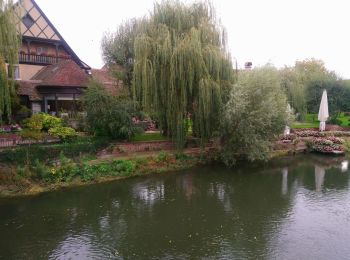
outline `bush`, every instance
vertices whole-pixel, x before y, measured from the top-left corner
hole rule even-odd
[[[75,129],[74,129],[70,127],[64,127],[60,126],[62,127],[56,127],[49,129],[49,134],[55,137],[59,138],[63,141],[66,141],[71,140],[76,137],[77,137],[77,133],[76,133]]]
[[[135,171],[136,167],[136,163],[129,160],[115,160],[110,163],[111,162],[105,162],[98,164],[93,164],[93,165],[86,163],[81,164],[83,165],[77,166],[80,169],[77,171],[80,177],[83,181],[88,181],[96,179],[96,177],[107,176],[127,176],[131,174]]]
[[[245,159],[250,161],[259,160],[267,160],[268,158],[272,143],[278,135],[282,133],[284,128],[288,123],[289,116],[286,110],[287,106],[286,97],[282,89],[277,69],[266,66],[266,67],[256,69],[242,73],[231,91],[229,100],[224,109],[221,126],[222,158],[227,165],[231,165],[235,163],[237,159]]]
[[[29,118],[25,120],[24,121],[26,127],[32,130],[33,130],[42,131],[40,130],[48,131],[49,129],[58,127],[62,126],[62,119],[43,113],[39,113],[33,115]]]
[[[126,139],[128,140],[137,133],[143,132],[141,128],[134,125],[132,119],[135,112],[133,104],[130,99],[123,97],[115,97],[106,92],[99,82],[91,81],[89,86],[83,96],[83,102],[84,108],[87,113],[86,121],[91,132],[99,136],[108,136],[114,139]]]
[[[29,118],[25,120],[24,121],[25,126],[30,129],[33,130],[37,131],[41,131],[43,128],[43,124],[44,118],[43,114],[34,114]]]
[[[54,116],[52,116],[48,114],[42,114],[43,116],[43,129],[41,130],[47,131],[52,128],[56,128],[62,126],[62,119]]]
[[[170,157],[169,153],[167,153],[163,151],[162,151],[156,156],[155,161],[158,162],[164,162],[168,161]]]
[[[38,130],[27,129],[23,129],[19,134],[23,139],[42,140],[44,140],[45,139],[46,135]]]
[[[45,145],[37,144],[25,147],[20,147],[13,149],[9,149],[0,151],[0,162],[13,164],[18,165],[24,165],[28,159],[29,161],[33,161],[37,159],[42,162],[51,160],[59,157],[60,153],[63,152],[67,157],[74,158],[79,156],[82,154],[96,154],[99,150],[109,146],[110,140],[106,138],[77,137],[73,142],[50,145]]]

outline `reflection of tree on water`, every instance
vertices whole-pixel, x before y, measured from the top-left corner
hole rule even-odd
[[[143,258],[217,258],[224,255],[228,258],[264,258],[267,254],[267,249],[274,234],[279,232],[282,224],[288,217],[293,204],[296,191],[301,186],[313,191],[323,183],[323,188],[348,188],[349,174],[339,173],[339,167],[326,169],[323,179],[317,177],[313,161],[304,160],[305,164],[284,165],[271,169],[242,167],[238,170],[211,167],[195,169],[184,173],[133,179],[107,184],[92,186],[49,194],[15,203],[5,211],[10,215],[0,214],[0,223],[17,222],[5,228],[0,225],[1,237],[5,235],[9,242],[0,240],[0,256],[4,252],[15,256],[19,259],[34,252],[36,256],[58,256],[66,250],[74,250],[81,257],[138,259]],[[11,251],[5,247],[16,248],[18,252]],[[33,240],[28,239],[28,234],[33,235]]]
[[[325,174],[325,168],[318,165],[315,165],[315,188],[317,192],[319,192],[323,189],[322,188],[324,182]]]
[[[286,167],[285,166],[282,170],[282,195],[286,195],[288,191],[288,168]]]

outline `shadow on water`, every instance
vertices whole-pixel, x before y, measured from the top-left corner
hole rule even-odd
[[[318,156],[297,156],[274,161],[263,165],[248,165],[233,169],[228,169],[218,166],[200,167],[174,174],[150,176],[44,194],[39,196],[23,199],[0,200],[0,259],[58,259],[81,258],[147,259],[151,258],[178,259],[220,258],[225,259],[242,258],[325,259],[337,255],[350,255],[350,249],[346,245],[350,244],[349,183],[349,172],[345,166],[346,158],[338,157],[334,158]]]

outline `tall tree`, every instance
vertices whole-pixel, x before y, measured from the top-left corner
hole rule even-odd
[[[340,86],[337,82],[339,79],[334,72],[327,70],[323,61],[314,59],[308,59],[306,60],[295,62],[295,66],[286,68],[282,70],[282,84],[286,90],[288,100],[297,113],[298,119],[303,120],[306,113],[317,113],[323,89],[330,91],[336,86]],[[338,110],[338,97],[334,96],[329,96],[329,102],[332,109]]]
[[[237,82],[234,86],[230,94],[230,98],[225,107],[221,122],[222,156],[223,161],[228,165],[234,165],[238,159],[243,159],[251,161],[268,159],[272,146],[272,142],[282,133],[285,126],[289,124],[292,119],[291,115],[287,111],[287,105],[285,93],[281,85],[279,72],[274,68],[266,65],[265,67],[257,68],[253,70],[240,73]]]
[[[7,75],[6,62],[11,75],[15,74],[14,73],[14,67],[13,65],[18,63],[19,37],[17,32],[16,21],[13,5],[12,1],[0,0],[0,124],[3,118],[10,120],[11,114],[11,95],[14,91],[14,81],[9,79]]]
[[[134,42],[138,32],[139,28],[142,24],[142,20],[132,19],[120,25],[115,33],[107,33],[103,36],[102,41],[102,53],[104,61],[108,66],[112,67],[112,71],[116,74],[115,76],[123,81],[128,88],[131,97],[131,88],[132,78],[134,63]],[[122,66],[123,70],[113,70],[113,67],[116,65]]]
[[[149,18],[135,40],[135,58],[133,78],[133,85],[134,97],[146,111],[157,113],[162,128],[165,134],[174,138],[179,148],[183,147],[186,133],[186,120],[190,116],[193,121],[193,132],[204,141],[217,129],[219,115],[223,103],[227,100],[229,91],[233,82],[233,69],[230,56],[225,47],[226,36],[224,28],[216,21],[214,8],[207,2],[186,5],[177,1],[164,1],[155,4],[154,9]]]

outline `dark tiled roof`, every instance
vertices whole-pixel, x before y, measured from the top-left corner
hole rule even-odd
[[[28,96],[31,101],[38,101],[42,100],[41,96],[38,92],[36,88],[37,85],[41,83],[41,81],[37,80],[21,80],[16,82],[20,85],[17,91],[18,96],[19,95]]]
[[[43,99],[36,87],[86,87],[91,77],[72,60],[65,60],[55,64],[47,66],[42,69],[29,80],[22,80],[18,81],[19,87],[18,94],[28,96],[31,101],[39,101]],[[112,75],[111,70],[105,66],[101,69],[91,69],[92,77],[101,82],[107,91],[113,95],[119,94],[124,87],[123,82]],[[117,69],[122,70],[119,67]],[[117,68],[113,68],[114,71]]]
[[[40,70],[37,74],[32,77],[32,80],[41,80],[40,86],[69,86],[82,87],[86,87],[87,84],[90,78],[91,77],[72,60],[64,60],[59,63],[47,66]]]

